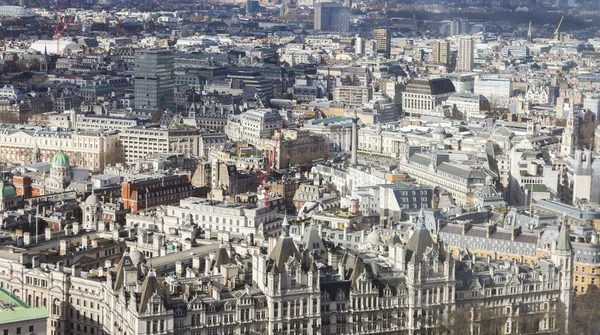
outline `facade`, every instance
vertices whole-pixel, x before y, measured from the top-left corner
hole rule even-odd
[[[468,121],[473,117],[482,116],[486,110],[490,110],[489,101],[484,96],[480,95],[471,94],[465,93],[459,93],[451,95],[446,101],[446,104],[452,108],[456,107],[460,114],[461,119],[465,119]]]
[[[402,107],[405,115],[410,116],[431,115],[440,116],[444,116],[444,112],[441,106],[446,99],[455,92],[454,86],[450,80],[445,78],[427,79],[416,78],[408,83],[405,90],[402,95]]]
[[[474,93],[485,96],[489,100],[492,107],[500,107],[507,106],[510,98],[513,96],[512,85],[511,79],[492,77],[483,77],[475,79],[474,89]]]
[[[366,104],[372,99],[373,91],[372,87],[360,86],[336,86],[333,91],[333,101],[343,103],[345,107],[350,108],[355,108],[362,107]]]
[[[49,129],[26,129],[4,128],[0,133],[0,145],[3,149],[0,153],[0,163],[25,164],[32,162],[49,162],[56,152],[62,149],[69,157],[72,165],[96,171],[100,171],[107,165],[115,162],[115,150],[118,146],[118,135],[116,131],[53,131]]]
[[[147,208],[162,205],[178,203],[181,199],[195,195],[194,188],[191,184],[191,177],[187,174],[178,174],[174,175],[165,175],[148,178],[131,180],[123,182],[121,188],[122,193],[121,198],[125,209],[130,209],[134,212]]]
[[[310,134],[310,132],[305,130],[292,130],[284,129],[279,137],[274,139],[266,139],[260,142],[257,146],[267,157],[272,157],[272,168],[279,169],[291,167],[304,164],[308,164],[316,160],[329,157],[331,150],[331,146],[326,137]]]
[[[438,64],[449,65],[450,59],[450,45],[449,41],[445,40],[435,40],[432,44],[432,52],[429,60],[431,63]]]
[[[349,30],[349,12],[348,8],[339,3],[329,2],[319,2],[314,5],[314,30],[345,32]]]
[[[174,78],[173,67],[174,57],[171,50],[163,49],[155,49],[153,50],[142,50],[137,52],[135,58],[135,71],[134,75],[135,81],[135,103],[137,108],[174,109]]]
[[[474,56],[474,51],[475,47],[473,38],[469,37],[461,37],[458,41],[458,48],[457,71],[460,72],[469,72],[473,70]]]
[[[118,134],[119,139],[121,143],[121,149],[124,155],[125,163],[130,164],[135,164],[143,161],[149,156],[158,152],[167,153],[181,153],[199,156],[203,155],[202,144],[202,140],[198,129],[180,127],[162,128],[155,124],[148,126],[128,127]]]

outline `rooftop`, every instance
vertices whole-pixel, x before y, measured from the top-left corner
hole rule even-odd
[[[48,317],[47,309],[44,307],[40,307],[32,308],[15,296],[3,289],[0,289],[0,325],[35,319],[44,319]]]

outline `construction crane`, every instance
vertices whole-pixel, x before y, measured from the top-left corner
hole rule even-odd
[[[563,21],[564,17],[564,15],[563,15],[560,20],[558,25],[554,33],[554,40],[558,41],[560,40],[559,35],[559,30]]]
[[[71,16],[63,26],[61,28],[61,23],[64,19],[63,14],[63,10],[64,0],[60,0],[58,13],[57,20],[55,28],[55,32],[54,37],[56,39],[57,43],[57,49],[56,54],[58,55],[60,52],[60,39],[62,34],[70,23],[72,22],[75,17],[75,15]]]

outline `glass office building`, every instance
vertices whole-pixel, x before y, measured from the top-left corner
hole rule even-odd
[[[174,57],[172,51],[167,49],[156,49],[152,50],[141,50],[136,53],[135,60],[135,104],[136,108],[174,109],[174,76],[173,71]]]

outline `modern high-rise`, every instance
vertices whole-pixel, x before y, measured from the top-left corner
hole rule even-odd
[[[377,44],[377,52],[383,54],[385,58],[389,58],[391,50],[391,30],[382,28],[380,29],[374,29],[373,37]]]
[[[470,29],[469,21],[466,19],[454,19],[454,20],[450,22],[450,35],[453,36],[468,34],[470,33]]]
[[[348,8],[339,3],[329,2],[325,2],[321,3],[316,3],[314,7],[314,29],[317,30],[328,31],[345,32],[349,30],[349,12]]]
[[[364,38],[359,36],[360,35],[356,35],[355,40],[355,54],[361,56],[365,54],[365,40]]]
[[[435,40],[432,44],[432,51],[431,55],[429,59],[431,63],[448,65],[450,60],[450,43],[446,40]]]
[[[472,71],[473,67],[474,57],[474,40],[470,37],[459,38],[458,49],[458,54],[457,71],[462,72],[468,72]]]
[[[139,50],[135,56],[135,104],[137,109],[138,108],[174,109],[174,75],[173,71],[174,63],[174,57],[172,51],[167,49]]]

